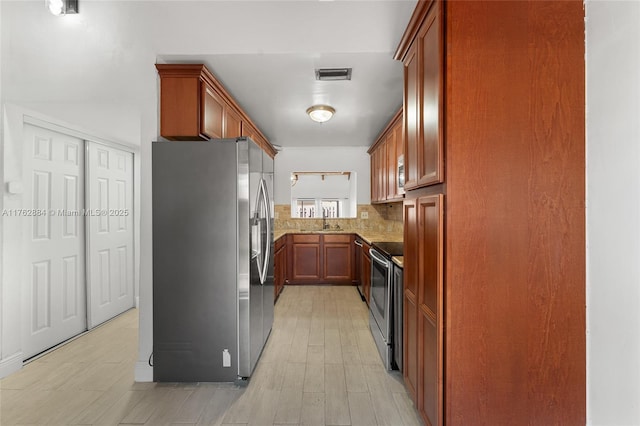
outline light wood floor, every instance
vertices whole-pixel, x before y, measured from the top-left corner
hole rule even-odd
[[[354,287],[288,286],[277,303],[273,330],[252,379],[246,387],[210,383],[178,384],[134,383],[133,369],[137,356],[137,310],[131,310],[105,325],[28,364],[20,371],[0,381],[0,425],[106,425],[129,424],[162,425],[182,424],[201,425],[368,425],[419,425],[420,421],[397,372],[389,373],[384,370],[368,327],[368,313]]]

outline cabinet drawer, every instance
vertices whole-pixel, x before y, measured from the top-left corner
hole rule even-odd
[[[351,239],[351,236],[347,234],[328,234],[324,235],[324,242],[327,243],[350,243]]]
[[[296,243],[319,243],[320,241],[320,235],[318,234],[294,234],[293,237],[293,242]]]

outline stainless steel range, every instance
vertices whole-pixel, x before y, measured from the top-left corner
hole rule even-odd
[[[373,244],[370,250],[371,262],[370,324],[370,328],[385,367],[390,370],[401,364],[401,360],[394,361],[394,344],[401,349],[402,343],[402,289],[395,291],[393,284],[393,269],[392,256],[403,256],[403,243],[393,242],[379,242]]]

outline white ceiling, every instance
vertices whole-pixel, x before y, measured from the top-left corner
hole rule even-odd
[[[272,143],[283,146],[369,146],[402,104],[403,65],[392,57],[415,6],[415,1],[406,1],[339,1],[261,2],[243,10],[245,21],[260,19],[263,26],[272,23],[262,38],[254,28],[246,32],[242,25],[229,36],[242,53],[209,53],[203,42],[198,43],[203,53],[175,54],[159,54],[157,60],[161,63],[204,63],[223,84]],[[316,81],[314,71],[321,67],[353,67],[352,79],[348,81],[326,82]],[[315,123],[304,113],[308,107],[317,103],[328,104],[336,109],[336,114],[329,122],[322,124]]]

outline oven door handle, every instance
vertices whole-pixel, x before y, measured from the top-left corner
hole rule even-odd
[[[385,259],[381,257],[377,251],[371,248],[370,247],[369,253],[372,259],[373,259],[378,263],[382,265],[384,265],[385,268],[389,268],[389,262]]]

